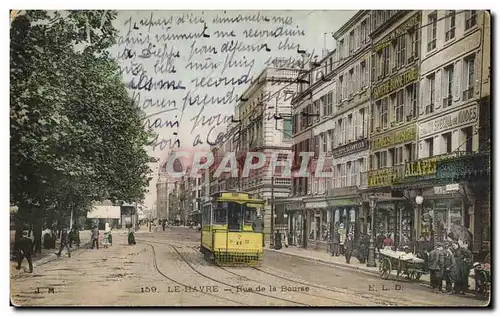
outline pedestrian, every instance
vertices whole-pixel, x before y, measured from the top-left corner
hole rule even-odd
[[[332,252],[331,256],[339,256],[339,249],[340,239],[340,235],[337,229],[334,229],[334,231],[332,235]]]
[[[387,235],[383,241],[383,248],[388,247],[392,247],[393,245],[393,241],[391,237],[389,236],[391,235]]]
[[[69,236],[68,232],[66,228],[63,228],[61,233],[61,237],[59,250],[57,254],[57,255],[59,258],[64,247],[65,248],[66,248],[68,256],[68,257],[72,257],[71,256],[69,245]]]
[[[165,230],[166,224],[166,220],[162,220],[162,228],[164,232]]]
[[[462,246],[462,247],[455,243],[454,246],[455,252],[456,272],[455,293],[461,295],[465,295],[465,293],[468,288],[468,280],[470,269],[472,264],[471,263],[472,255],[466,247]]]
[[[16,269],[19,270],[21,269],[21,264],[24,258],[28,261],[29,267],[29,273],[33,272],[32,254],[33,248],[33,243],[31,239],[26,236],[28,236],[28,232],[23,230],[22,237],[17,240],[14,244],[14,249],[16,250],[17,254],[17,264]]]
[[[342,222],[339,226],[338,232],[339,234],[339,243],[340,253],[344,255],[345,255],[345,245],[344,245],[346,237],[346,232],[344,228],[344,224]]]
[[[78,228],[75,225],[71,230],[70,234],[70,238],[69,247],[72,248],[73,243],[75,243],[77,248],[81,247],[80,246],[80,237]]]
[[[453,284],[455,283],[456,277],[456,265],[455,260],[454,253],[452,249],[452,245],[451,244],[446,247],[445,253],[444,264],[444,278],[446,286],[445,285],[446,293],[448,294],[452,294],[453,292]]]
[[[109,232],[106,231],[104,234],[103,242],[103,246],[104,248],[108,248],[109,242]]]
[[[129,227],[128,240],[128,244],[131,245],[135,245],[136,243],[134,233],[132,226]]]
[[[345,252],[346,263],[350,264],[350,260],[353,250],[354,245],[353,242],[353,235],[351,234],[349,234],[344,244],[345,250],[344,254]]]
[[[284,244],[287,249],[289,244],[288,238],[289,240],[289,233],[288,229],[285,229],[284,234]]]
[[[439,243],[429,254],[429,259],[430,283],[431,288],[436,292],[439,292],[440,284],[442,285],[442,279],[441,270],[442,272],[444,262],[439,261],[443,259],[440,249]]]
[[[91,249],[94,249],[95,246],[98,250],[99,248],[99,230],[97,226],[95,225],[94,225],[91,232],[91,236],[92,244]]]

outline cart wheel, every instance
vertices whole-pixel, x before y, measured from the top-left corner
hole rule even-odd
[[[380,263],[379,271],[380,273],[380,277],[384,279],[388,279],[390,275],[392,269],[392,265],[390,261],[386,258],[384,258]]]
[[[419,272],[415,272],[414,274],[414,278],[415,280],[419,280],[422,274]]]

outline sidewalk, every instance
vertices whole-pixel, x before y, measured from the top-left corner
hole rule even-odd
[[[58,252],[60,244],[59,239],[56,243],[56,249],[44,249],[42,246],[41,253],[37,253],[32,257],[34,270],[37,267],[57,259],[56,253]],[[79,248],[74,247],[70,248],[72,253],[79,250],[77,249],[83,249],[87,248],[90,244],[90,230],[80,231],[80,239],[81,243]],[[24,273],[24,269],[28,270],[28,264],[25,258],[22,263],[22,267],[21,270],[16,270],[17,263],[11,260],[11,275],[14,274]],[[13,246],[13,236],[11,232],[11,250]],[[66,256],[66,251],[67,250],[63,249],[62,256]]]
[[[316,261],[338,267],[342,269],[353,270],[366,274],[379,276],[378,259],[377,262],[377,267],[367,267],[366,263],[362,264],[355,257],[351,257],[351,263],[347,264],[344,256],[332,256],[325,251],[305,249],[292,246],[287,248],[285,247],[279,250],[267,248],[265,250],[279,253],[290,256],[297,257],[309,260]],[[430,279],[429,275],[422,275],[419,280],[412,280],[412,282],[417,282],[425,284],[430,284]],[[469,276],[469,289],[475,289],[475,282],[474,278]],[[396,280],[396,270],[392,270],[389,278]],[[400,277],[401,281],[405,279]]]

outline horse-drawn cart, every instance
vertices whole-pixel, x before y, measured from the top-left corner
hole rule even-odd
[[[384,279],[388,279],[392,270],[397,270],[397,281],[402,276],[410,280],[420,280],[421,275],[428,274],[428,269],[425,260],[417,257],[413,254],[400,251],[394,251],[390,249],[381,249],[379,253],[380,255],[379,267],[380,277]]]

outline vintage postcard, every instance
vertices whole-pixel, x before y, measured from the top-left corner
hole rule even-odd
[[[10,10],[10,298],[12,306],[177,306],[358,307],[362,306],[483,307],[490,305],[491,217],[491,14],[483,10],[366,10],[250,11],[218,10],[176,11],[140,10]]]

